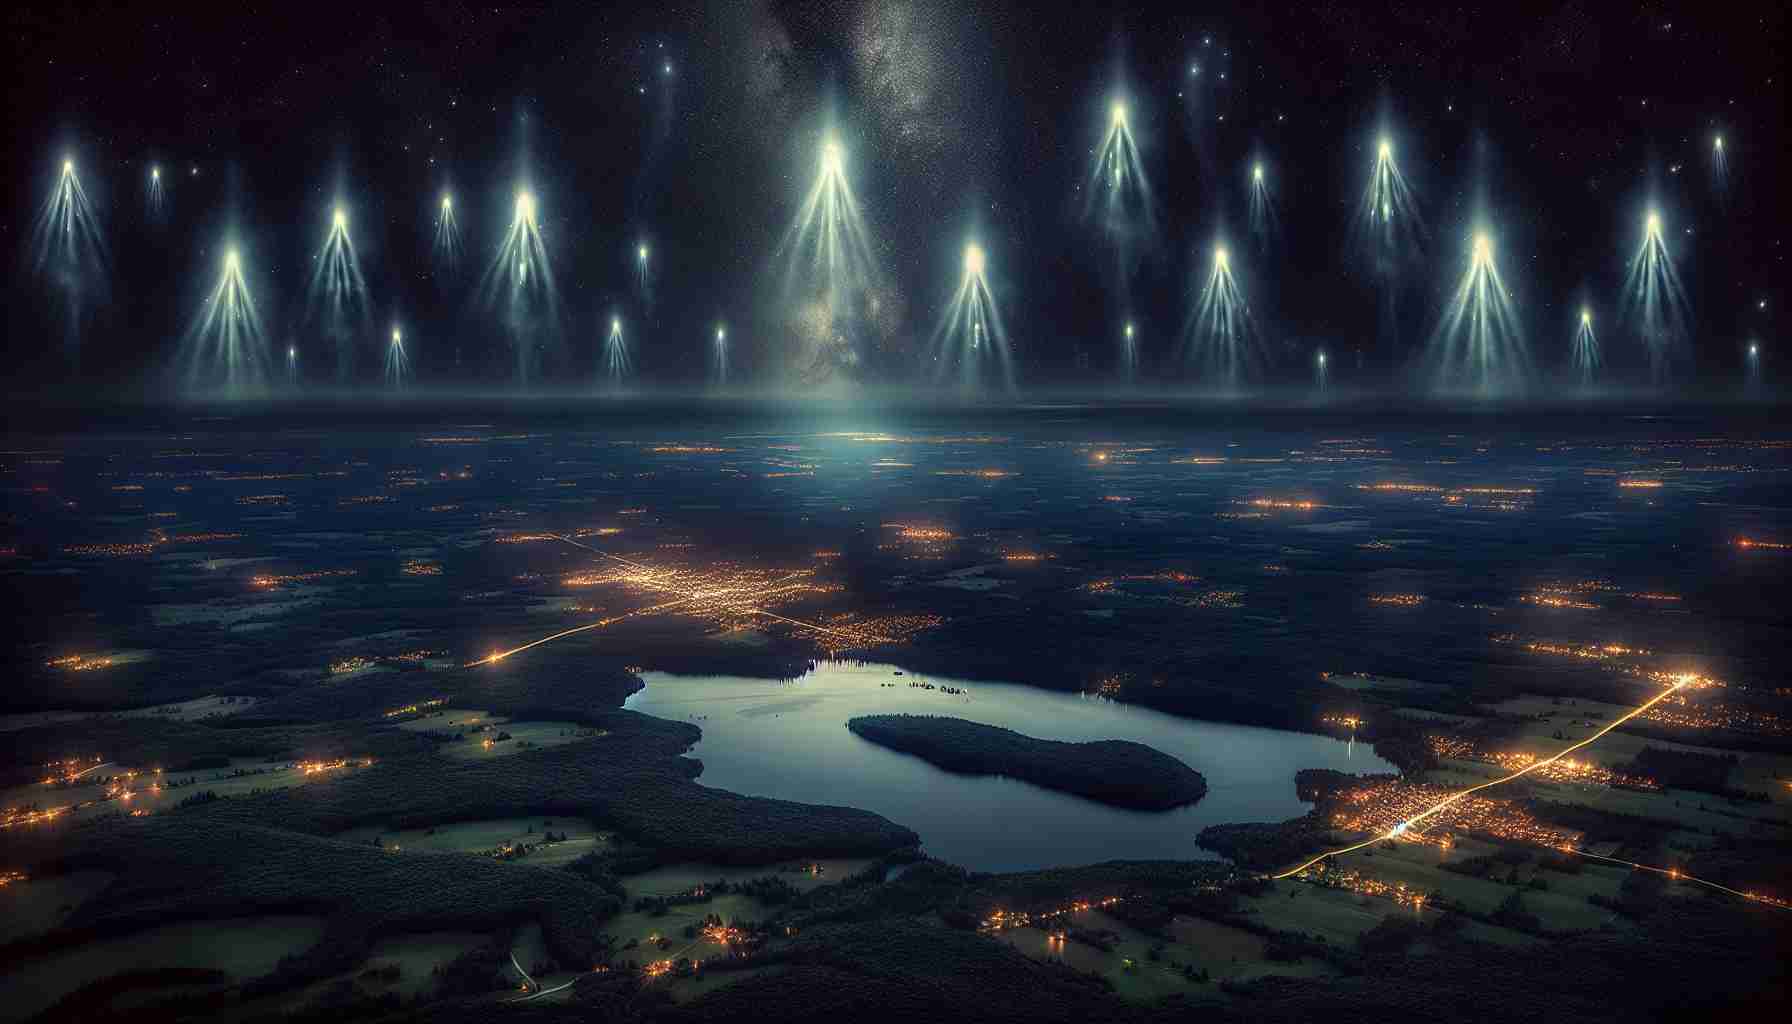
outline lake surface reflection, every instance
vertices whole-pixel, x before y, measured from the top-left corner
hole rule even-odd
[[[1216,823],[1283,820],[1307,812],[1295,795],[1294,773],[1300,768],[1328,768],[1358,773],[1397,771],[1365,746],[1302,733],[1180,718],[1144,708],[1027,687],[903,673],[888,665],[826,663],[790,683],[722,676],[642,675],[647,687],[626,700],[627,709],[699,725],[704,736],[692,753],[706,765],[700,783],[745,794],[869,809],[920,833],[927,853],[974,870],[1005,871],[1123,859],[1212,857],[1194,842],[1201,828]],[[845,727],[846,719],[867,713],[945,714],[1059,741],[1122,739],[1145,743],[1184,761],[1205,776],[1209,793],[1195,805],[1167,812],[1124,811],[1005,778],[956,775],[858,738]],[[910,683],[962,688],[963,696],[924,689]]]

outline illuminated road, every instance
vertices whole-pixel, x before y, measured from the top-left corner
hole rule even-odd
[[[1397,824],[1387,832],[1355,844],[1323,853],[1291,869],[1270,877],[1280,880],[1298,874],[1317,864],[1334,857],[1361,849],[1383,840],[1398,839],[1420,822],[1433,816],[1471,794],[1509,782],[1554,763],[1566,756],[1596,741],[1626,722],[1644,713],[1691,681],[1691,676],[1676,680],[1660,693],[1638,707],[1615,719],[1585,739],[1575,743],[1547,758],[1538,760],[1506,775],[1453,793]]]
[[[844,629],[793,618],[748,605],[732,606],[729,589],[688,593],[679,599],[647,607],[556,632],[510,649],[495,652],[467,663],[464,667],[478,667],[491,664],[536,647],[577,634],[606,627],[629,618],[659,613],[696,602],[722,598],[727,611],[744,615],[756,615],[794,626],[845,639],[858,646],[896,642],[891,638],[857,629]],[[657,581],[654,577],[665,571],[593,547],[565,535],[545,534],[552,538],[640,572],[644,577],[626,581],[650,589],[672,590],[676,585]],[[800,579],[802,573],[793,573],[783,579],[772,582],[758,592]]]
[[[1753,893],[1733,889],[1711,881],[1692,876],[1673,868],[1665,868],[1637,863],[1619,858],[1596,854],[1573,847],[1564,847],[1561,851],[1583,857],[1612,863],[1659,874],[1676,881],[1687,881],[1748,900],[1784,910],[1792,908],[1783,901]]]

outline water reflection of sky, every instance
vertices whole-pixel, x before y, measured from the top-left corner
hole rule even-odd
[[[1396,769],[1366,748],[1320,736],[1179,718],[1147,709],[1016,685],[969,682],[909,673],[898,676],[890,666],[829,663],[795,682],[646,673],[646,688],[627,699],[628,709],[700,725],[704,736],[693,752],[706,766],[700,782],[740,793],[870,809],[920,833],[927,853],[973,869],[998,871],[1123,859],[1210,857],[1194,843],[1200,829],[1214,823],[1285,820],[1308,810],[1295,796],[1294,773],[1301,768],[1331,768],[1355,772],[1391,772]],[[1204,775],[1210,791],[1192,807],[1158,813],[1121,810],[1003,778],[957,776],[860,739],[844,727],[854,715],[895,712],[946,714],[1056,740],[1126,739],[1144,743],[1181,759]],[[920,680],[967,689],[963,697],[908,686]]]

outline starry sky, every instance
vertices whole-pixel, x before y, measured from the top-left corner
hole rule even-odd
[[[420,380],[480,380],[504,364],[488,327],[467,312],[472,282],[440,273],[429,253],[441,192],[454,192],[473,276],[502,236],[518,181],[532,184],[561,294],[566,373],[588,374],[612,314],[628,319],[643,380],[700,381],[713,324],[728,322],[743,371],[776,378],[801,358],[768,275],[830,131],[839,138],[890,293],[876,328],[855,339],[866,379],[908,381],[956,283],[966,238],[982,241],[1023,381],[1082,382],[1111,372],[1120,322],[1137,323],[1144,374],[1169,374],[1196,280],[1216,239],[1239,243],[1239,277],[1270,358],[1269,382],[1302,380],[1316,346],[1337,353],[1340,373],[1394,379],[1425,342],[1475,224],[1490,225],[1537,364],[1562,364],[1582,305],[1612,314],[1646,206],[1660,208],[1694,309],[1693,371],[1703,379],[1735,374],[1747,339],[1773,349],[1786,278],[1784,10],[1773,4],[1347,4],[1225,5],[737,2],[492,7],[234,4],[214,13],[169,6],[21,5],[6,12],[9,196],[2,223],[10,256],[7,362],[49,380],[155,380],[210,285],[224,245],[242,244],[274,344],[309,346],[302,294],[334,204],[348,207],[376,318],[406,325]],[[106,278],[71,344],[30,265],[31,227],[67,154],[77,161],[109,246]],[[1429,230],[1426,248],[1400,267],[1394,327],[1345,238],[1381,133],[1391,136]],[[1081,198],[1114,98],[1124,96],[1151,190],[1154,228],[1131,235],[1125,272]],[[1245,249],[1249,167],[1266,166],[1280,223],[1266,245]],[[632,289],[638,243],[653,250],[654,300],[649,308]],[[144,193],[150,166],[163,168],[167,216],[147,217]],[[1712,138],[1726,138],[1727,186],[1713,183]],[[1639,363],[1614,336],[1608,358]]]

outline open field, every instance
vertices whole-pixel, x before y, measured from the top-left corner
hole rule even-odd
[[[518,861],[536,866],[557,867],[588,854],[610,848],[612,839],[585,821],[570,817],[538,817],[493,819],[445,824],[426,828],[393,830],[382,826],[362,826],[337,834],[332,838],[355,843],[371,843],[376,840],[381,848],[394,852],[417,853],[457,852],[487,854],[528,846],[530,850]],[[545,842],[548,831],[566,838]]]

